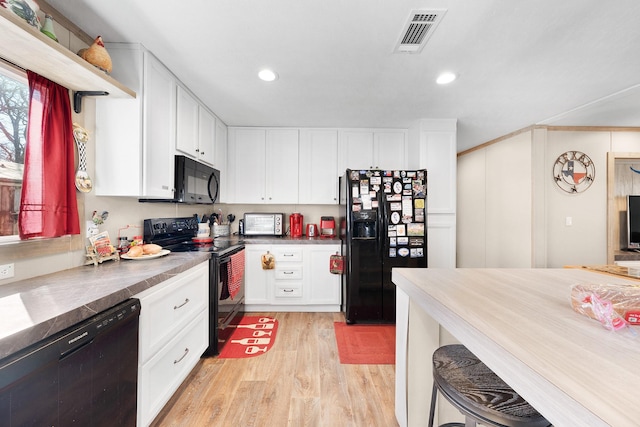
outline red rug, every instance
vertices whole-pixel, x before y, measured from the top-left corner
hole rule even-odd
[[[230,325],[226,330],[231,332],[228,334],[221,334],[220,338],[227,341],[223,347],[218,357],[221,358],[242,358],[255,357],[266,353],[274,344],[278,327],[278,323],[276,319],[264,316],[244,316],[237,326]]]
[[[343,322],[334,322],[334,326],[338,348],[339,357],[342,364],[395,364],[395,325],[348,325]]]

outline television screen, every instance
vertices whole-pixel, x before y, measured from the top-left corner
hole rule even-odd
[[[627,195],[627,249],[634,250],[640,250],[640,195]]]

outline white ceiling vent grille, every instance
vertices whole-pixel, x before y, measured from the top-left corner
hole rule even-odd
[[[399,40],[395,48],[394,52],[403,53],[419,53],[424,47],[427,41],[435,30],[437,26],[441,21],[447,10],[448,9],[435,9],[433,10],[413,10],[410,15],[408,20],[404,27]]]

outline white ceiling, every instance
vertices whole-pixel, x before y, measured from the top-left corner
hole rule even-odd
[[[46,0],[91,36],[102,35],[106,42],[141,42],[162,61],[228,125],[316,127],[409,127],[421,118],[457,118],[459,152],[533,124],[612,126],[640,126],[640,2],[636,0],[421,0],[197,0],[182,2],[163,0]],[[398,54],[392,52],[413,9],[447,9],[444,17],[420,54]],[[437,86],[434,79],[443,70],[454,71],[460,78],[448,86]],[[281,77],[273,83],[263,83],[256,76],[262,67],[272,67]]]

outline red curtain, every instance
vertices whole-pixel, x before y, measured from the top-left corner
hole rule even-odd
[[[70,234],[80,234],[80,230],[74,179],[74,142],[69,94],[67,89],[35,73],[28,71],[29,89],[29,112],[22,192],[19,216],[19,234],[21,239],[40,237],[57,237]]]

